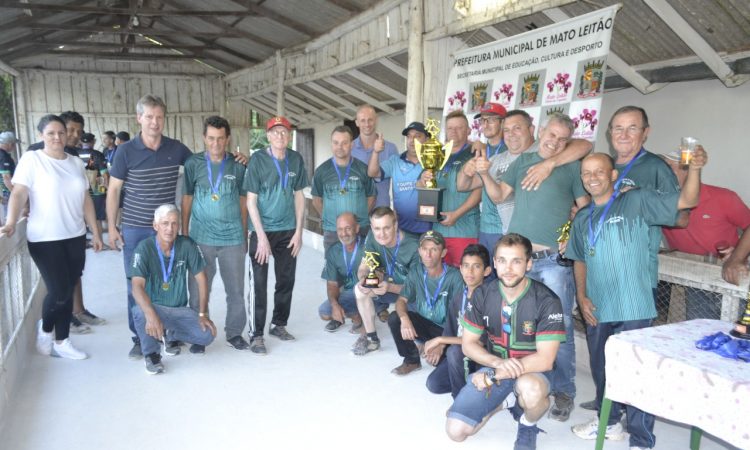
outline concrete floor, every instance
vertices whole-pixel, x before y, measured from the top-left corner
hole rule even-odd
[[[125,311],[125,286],[120,252],[109,251],[98,254],[89,253],[84,278],[84,296],[87,308],[109,321],[89,335],[73,336],[74,343],[92,356],[86,361],[71,361],[45,357],[31,352],[28,373],[10,401],[11,414],[0,423],[0,449],[14,450],[97,449],[245,449],[271,446],[282,449],[301,448],[344,449],[362,448],[435,449],[512,449],[517,427],[507,412],[499,412],[477,435],[460,444],[451,442],[444,433],[445,412],[451,403],[450,395],[431,395],[423,385],[430,369],[426,368],[402,379],[388,373],[401,362],[386,325],[377,323],[383,345],[380,352],[356,358],[348,350],[356,338],[345,330],[332,334],[323,331],[324,324],[316,315],[326,287],[319,277],[322,265],[322,253],[306,246],[300,256],[289,329],[298,339],[290,344],[267,336],[269,355],[264,357],[227,348],[222,330],[225,308],[220,277],[215,280],[210,311],[220,330],[216,340],[203,357],[186,353],[165,359],[166,373],[158,376],[146,375],[143,362],[127,360],[130,342]],[[593,414],[577,407],[567,424],[544,419],[538,425],[547,432],[538,436],[538,449],[593,449],[594,441],[582,441],[572,434],[569,426],[588,420]],[[657,449],[687,449],[690,428],[659,420],[656,425]],[[585,344],[578,338],[578,402],[593,399],[593,386],[586,361]],[[712,450],[732,447],[705,436],[701,449]],[[605,443],[605,450],[628,449],[627,441]]]

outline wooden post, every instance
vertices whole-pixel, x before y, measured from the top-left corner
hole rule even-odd
[[[277,79],[276,106],[276,115],[283,116],[285,112],[284,109],[284,88],[285,68],[285,64],[286,60],[282,56],[280,50],[276,50]]]
[[[409,5],[409,27],[408,50],[408,66],[407,89],[405,112],[405,124],[415,121],[425,122],[424,81],[425,74],[423,63],[423,58],[424,42],[423,38],[424,22],[423,17],[424,11],[423,4],[423,0],[410,0]]]

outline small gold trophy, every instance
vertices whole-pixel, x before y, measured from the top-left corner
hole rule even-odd
[[[368,274],[362,283],[362,286],[366,288],[377,288],[380,284],[380,279],[376,273],[377,268],[379,267],[379,263],[376,257],[380,255],[379,253],[375,252],[365,251],[365,256],[364,254],[363,260],[370,270]]]
[[[561,244],[569,241],[570,237],[570,232],[572,224],[572,221],[569,220],[564,224],[556,230],[560,234],[556,241]],[[573,265],[573,261],[569,259],[564,256],[564,252],[560,252],[557,257],[557,263],[562,266],[569,267]]]
[[[442,189],[437,187],[437,172],[443,169],[451,155],[453,140],[444,145],[437,140],[440,130],[435,119],[429,118],[427,122],[426,130],[429,135],[429,139],[423,144],[415,140],[414,144],[420,165],[427,171],[431,172],[433,176],[426,184],[426,188],[417,188],[418,192],[418,218],[422,220],[433,222],[441,221],[440,210],[442,202]]]
[[[735,323],[735,328],[729,332],[734,337],[744,339],[750,339],[750,290],[747,297],[747,303],[746,308],[741,319]]]

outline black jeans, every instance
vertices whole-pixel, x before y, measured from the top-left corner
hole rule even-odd
[[[85,263],[85,247],[86,243],[85,234],[78,237],[54,241],[28,242],[29,252],[38,269],[47,289],[47,294],[44,299],[42,313],[42,327],[45,332],[51,332],[54,328],[56,340],[68,339],[73,306],[72,299],[73,290],[82,273]]]
[[[276,280],[274,296],[274,305],[271,324],[275,325],[286,326],[290,313],[292,296],[295,280],[296,264],[297,260],[291,254],[292,249],[288,247],[295,230],[285,230],[287,231],[265,232],[269,241],[274,262],[275,276]],[[254,294],[248,306],[248,312],[250,316],[249,325],[253,336],[263,336],[267,312],[267,287],[268,263],[261,265],[256,261],[255,256],[258,242],[257,233],[253,232],[250,239],[249,252],[252,268],[249,276],[251,288]]]
[[[596,402],[598,411],[604,397],[606,380],[605,375],[605,345],[608,338],[613,335],[625,331],[651,327],[652,319],[639,320],[599,323],[595,326],[586,325],[586,336],[589,352],[590,366],[596,389]],[[620,421],[623,407],[625,407],[627,419],[627,430],[630,434],[630,446],[635,447],[653,448],[655,444],[655,438],[653,431],[655,416],[629,405],[624,405],[617,402],[612,402],[612,407],[607,425],[614,425]]]
[[[396,311],[389,314],[388,324],[399,354],[404,358],[404,363],[415,364],[420,363],[420,356],[414,340],[404,340],[401,334],[401,320]],[[443,334],[443,328],[439,326],[415,312],[409,311],[408,315],[417,334],[417,339],[424,342]]]

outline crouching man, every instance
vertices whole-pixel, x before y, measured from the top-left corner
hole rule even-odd
[[[155,210],[153,227],[156,231],[156,237],[144,239],[136,248],[132,262],[132,279],[133,293],[136,303],[132,310],[136,329],[145,359],[146,370],[150,375],[164,372],[160,354],[160,342],[177,340],[204,346],[210,345],[216,335],[216,328],[208,315],[208,293],[206,277],[204,270],[206,264],[198,246],[190,238],[178,235],[180,224],[180,213],[174,205],[162,205]],[[195,274],[199,295],[199,313],[188,307],[187,272]],[[167,348],[166,354],[176,354],[179,352],[170,352]]]
[[[526,273],[532,269],[532,247],[529,239],[512,232],[502,237],[496,244],[494,253],[495,267],[499,281],[482,285],[475,292],[462,320],[462,348],[465,355],[483,367],[470,376],[470,381],[460,392],[448,412],[446,432],[453,441],[461,441],[476,433],[496,411],[506,406],[519,425],[514,450],[536,449],[536,435],[540,430],[535,424],[546,412],[549,407],[550,382],[543,373],[552,369],[559,346],[566,339],[561,302],[555,294],[543,284],[527,277]],[[483,347],[480,338],[487,333],[487,347]]]

